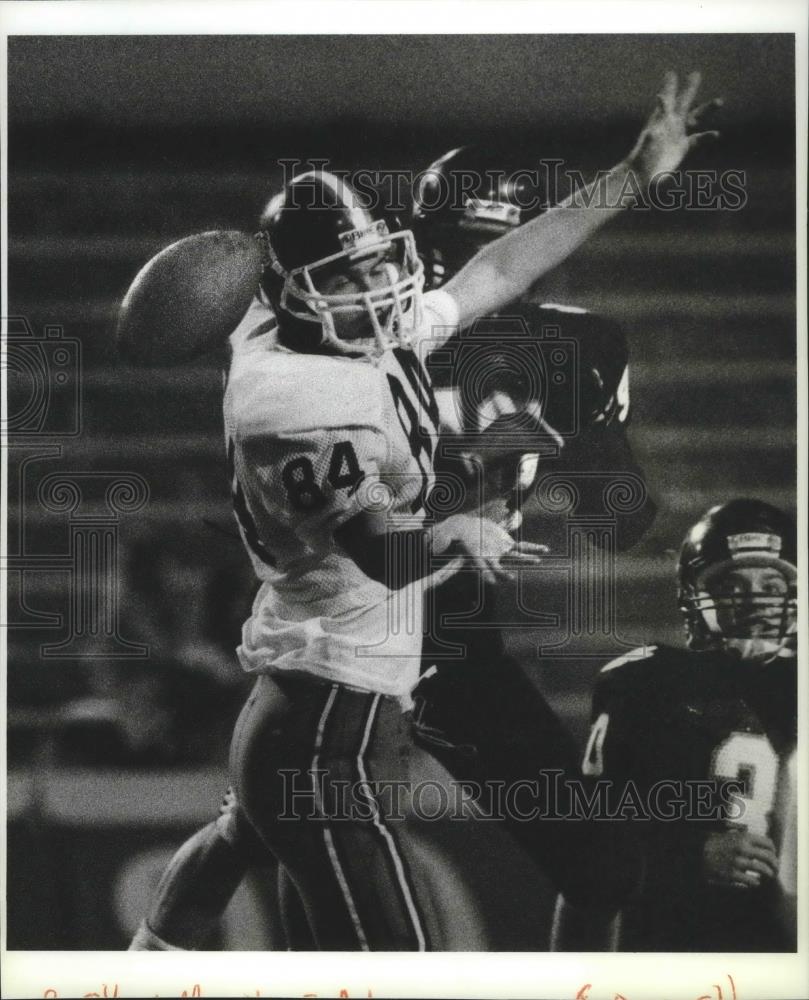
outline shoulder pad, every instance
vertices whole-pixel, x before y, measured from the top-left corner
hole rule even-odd
[[[634,650],[607,663],[601,670],[597,679],[597,686],[610,689],[644,688],[651,684],[658,687],[665,682],[693,668],[694,655],[691,651],[663,645],[648,645]]]
[[[535,316],[545,323],[557,322],[561,325],[568,326],[572,329],[586,331],[593,334],[603,331],[618,332],[622,330],[621,325],[613,319],[587,309],[573,305],[554,303],[530,303],[520,303],[521,312],[527,306]]]
[[[544,311],[552,311],[560,313],[575,314],[586,314],[589,312],[586,308],[573,305],[560,304],[554,303],[540,303],[539,308]]]
[[[601,668],[599,674],[600,678],[624,668],[624,672],[633,667],[639,665],[642,669],[650,665],[658,652],[658,647],[654,645],[637,647],[628,653],[614,659]]]
[[[573,336],[584,338],[595,346],[596,351],[626,354],[626,339],[622,326],[614,320],[575,305],[552,303],[541,303],[521,300],[508,311],[521,315],[534,330],[535,334],[540,332],[536,327],[549,326],[559,326],[562,336]]]
[[[600,671],[596,679],[593,695],[593,714],[614,707],[616,700],[623,702],[635,692],[643,691],[653,684],[657,673],[655,660],[657,652],[657,646],[644,646],[636,649],[607,663]]]
[[[441,325],[456,328],[459,321],[459,307],[455,297],[442,288],[427,291],[423,297],[423,307],[425,311],[431,314],[430,321],[436,321]]]
[[[286,434],[351,426],[382,426],[382,384],[378,370],[371,363],[332,357],[299,354],[282,350],[266,350],[234,358],[227,389],[234,424],[240,437],[270,434]]]

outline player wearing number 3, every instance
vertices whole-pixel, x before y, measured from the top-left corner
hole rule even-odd
[[[691,800],[685,816],[648,823],[644,882],[620,915],[620,950],[687,951],[781,951],[795,948],[796,846],[795,784],[796,698],[796,546],[794,525],[780,510],[758,500],[736,500],[711,509],[687,534],[679,561],[679,604],[685,620],[689,651],[657,645],[622,658],[603,668],[594,696],[593,725],[583,764],[585,773],[613,780],[620,788],[631,779],[652,803],[649,793],[659,787],[658,807],[669,810],[682,783],[693,780],[731,781],[720,816],[710,817],[712,802]]]
[[[455,941],[449,939],[433,901],[448,892],[461,902],[456,874],[439,859],[418,865],[401,814],[407,814],[407,792],[392,803],[380,791],[408,780],[410,691],[418,679],[422,640],[423,587],[438,573],[471,564],[488,582],[538,562],[543,547],[515,541],[498,524],[468,513],[433,521],[430,506],[438,412],[423,361],[454,330],[513,301],[620,209],[629,175],[644,188],[658,172],[674,169],[699,136],[687,134],[699,77],[692,74],[681,94],[672,73],[632,153],[602,179],[604,197],[564,204],[487,246],[440,290],[422,294],[423,275],[410,232],[390,232],[340,179],[318,170],[289,182],[267,225],[263,290],[231,338],[233,357],[223,410],[234,505],[244,541],[262,583],[238,651],[242,666],[259,677],[233,735],[231,766],[236,793],[249,821],[289,873],[299,893],[317,946],[324,949],[417,949],[482,946],[470,917]]]

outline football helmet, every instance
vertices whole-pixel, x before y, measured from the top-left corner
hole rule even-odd
[[[682,545],[678,567],[679,605],[684,617],[689,646],[694,649],[724,648],[747,660],[767,661],[794,651],[797,628],[797,582],[795,525],[787,515],[771,505],[755,499],[737,499],[710,509],[689,531]]]
[[[305,351],[331,350],[350,355],[377,355],[393,346],[407,346],[422,320],[423,267],[417,255],[412,232],[405,230],[390,232],[386,220],[374,217],[367,206],[344,180],[328,171],[315,170],[296,176],[266,206],[261,221],[266,260],[261,283],[279,319],[279,338],[289,348]],[[364,288],[349,280],[347,291],[325,290],[324,281],[339,273],[350,277],[362,262],[372,262],[374,274],[384,273],[385,281],[376,280]],[[340,317],[368,316],[369,336],[351,339],[340,337]]]
[[[531,158],[507,154],[500,150],[492,152],[477,146],[465,146],[450,150],[419,174],[414,187],[412,207],[412,226],[418,248],[425,263],[428,288],[438,287],[457,271],[484,245],[545,210],[547,206],[541,167]]]

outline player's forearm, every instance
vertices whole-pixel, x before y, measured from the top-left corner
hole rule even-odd
[[[340,545],[367,576],[393,590],[398,590],[430,574],[434,570],[433,556],[441,554],[452,544],[443,533],[430,532],[419,526],[408,529],[378,531],[370,518],[360,515],[336,531],[335,537]]]
[[[567,258],[590,236],[623,208],[621,195],[625,192],[631,164],[628,160],[617,165],[586,188],[579,190],[558,206],[483,248],[447,285],[445,289],[459,301],[461,313],[460,325],[465,326],[475,317],[495,312],[510,302],[525,295],[535,282]]]
[[[420,526],[395,530],[381,524],[381,519],[375,515],[360,514],[334,532],[336,541],[367,576],[395,591],[433,574],[440,569],[452,573],[460,566],[460,561],[454,566],[454,559],[469,548],[464,539],[469,532],[480,532],[480,520],[478,516],[465,514],[453,515],[428,530]]]

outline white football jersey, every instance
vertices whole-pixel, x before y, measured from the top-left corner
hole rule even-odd
[[[438,438],[438,414],[429,378],[415,351],[391,349],[375,362],[336,356],[298,354],[276,345],[273,311],[257,298],[231,338],[233,356],[224,404],[226,443],[234,509],[245,545],[261,584],[237,654],[247,672],[295,670],[380,693],[404,697],[418,680],[422,640],[423,581],[394,592],[366,576],[334,540],[334,531],[366,508],[385,510],[396,528],[414,527],[423,522],[425,500],[433,484],[432,460]],[[458,316],[456,302],[444,291],[425,295],[425,331],[456,325]]]

